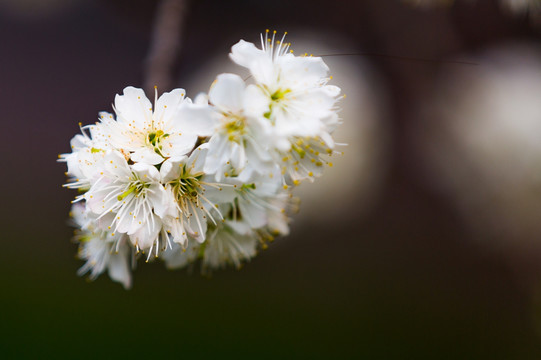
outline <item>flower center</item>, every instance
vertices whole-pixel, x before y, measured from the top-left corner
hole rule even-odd
[[[182,209],[187,208],[187,201],[198,203],[198,198],[199,194],[202,190],[202,187],[200,183],[203,174],[191,174],[188,170],[184,164],[183,166],[179,178],[171,182],[173,188],[173,192],[178,203]]]
[[[149,187],[149,184],[143,183],[141,180],[137,179],[131,182],[130,182],[126,190],[116,198],[118,199],[116,200],[121,201],[125,199],[129,194],[133,193],[137,196],[144,192],[145,189]]]
[[[209,204],[211,209],[217,210],[218,206],[205,197],[205,186],[219,187],[214,184],[209,184],[203,180],[204,172],[192,172],[193,168],[183,164],[181,168],[180,174],[178,178],[168,183],[173,193],[180,216],[181,225],[183,226],[184,221],[190,221],[194,220],[190,226],[192,231],[196,229],[200,231],[194,231],[192,235],[197,236],[204,235],[206,228],[202,226],[209,218],[214,225],[217,225],[214,216],[209,209],[204,206],[204,203]],[[218,210],[216,213],[222,220],[223,218],[221,214]]]
[[[170,135],[165,133],[161,130],[157,130],[157,131],[150,132],[147,136],[147,140],[146,138],[147,143],[153,147],[155,152],[161,155],[162,143],[163,139],[167,138]]]
[[[271,95],[271,100],[274,102],[278,102],[283,99],[284,99],[285,95],[291,92],[291,90],[289,89],[281,90],[283,89],[279,89],[272,94]]]
[[[265,113],[264,112],[264,117],[270,120],[271,120],[272,112],[273,112],[273,108],[277,106],[281,106],[283,107],[287,105],[284,103],[287,99],[286,95],[290,93],[292,89],[279,89],[275,91],[272,93],[267,89],[268,93],[270,93],[270,95],[271,101],[269,105],[269,109],[270,110]]]
[[[224,129],[228,136],[229,141],[240,143],[240,137],[245,134],[245,118],[237,115],[225,114],[227,122],[223,126]]]
[[[241,187],[241,190],[245,190],[250,189],[255,190],[256,188],[256,187],[255,183],[251,183],[247,184],[243,184]]]

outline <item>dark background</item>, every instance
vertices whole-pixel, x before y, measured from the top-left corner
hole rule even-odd
[[[434,62],[410,61],[378,56],[364,56],[388,88],[391,148],[386,172],[378,199],[361,216],[353,208],[333,226],[317,223],[298,228],[240,270],[218,271],[209,279],[182,271],[167,271],[162,263],[140,264],[134,275],[134,288],[127,291],[104,275],[90,283],[77,276],[76,245],[70,242],[72,229],[66,223],[73,192],[60,188],[65,181],[63,164],[55,163],[57,154],[69,151],[69,140],[78,130],[77,122],[92,123],[100,110],[109,110],[114,95],[129,85],[142,86],[155,6],[153,1],[105,1],[55,2],[54,12],[33,6],[17,11],[6,1],[0,9],[0,100],[2,135],[0,290],[0,357],[5,358],[181,357],[190,358],[295,358],[438,359],[541,359],[540,335],[541,313],[536,254],[523,254],[510,260],[503,248],[479,246],[479,232],[468,231],[449,198],[432,183],[423,165],[426,160],[413,139],[417,112],[433,89],[433,81],[451,66],[443,61],[511,40],[539,43],[540,31],[526,16],[514,16],[503,11],[494,1],[458,2],[451,8],[418,9],[394,0],[376,1],[192,1],[183,28],[183,43],[175,78],[182,80],[207,57],[226,53],[239,38],[257,39],[255,35],[267,28],[291,32],[295,29],[327,31],[349,38],[362,51],[438,60]]]

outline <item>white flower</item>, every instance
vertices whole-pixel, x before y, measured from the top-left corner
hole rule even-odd
[[[213,269],[218,269],[230,264],[240,269],[242,262],[249,260],[257,254],[258,239],[254,235],[249,227],[235,226],[235,223],[229,221],[219,226],[210,228],[206,242],[200,246],[204,246],[202,258],[202,271],[207,272]],[[244,231],[238,232],[237,229],[241,229]]]
[[[150,102],[146,97],[143,90],[131,87],[126,87],[122,95],[117,95],[115,99],[115,111],[117,115],[116,122],[111,114],[105,113],[100,113],[101,121],[105,130],[102,135],[105,138],[119,150],[127,154],[132,161],[145,163],[154,165],[163,162],[165,158],[182,156],[189,153],[193,148],[199,136],[207,136],[212,134],[213,122],[211,109],[207,106],[199,104],[193,104],[189,98],[184,98],[185,93],[184,89],[176,89],[159,97],[155,101],[154,112]]]
[[[287,183],[291,183],[297,185],[303,180],[307,179],[312,182],[315,177],[321,176],[325,165],[332,167],[333,163],[328,161],[327,157],[339,153],[331,148],[321,138],[310,138],[296,137],[291,139],[291,149],[288,151],[275,151],[283,174],[287,176]]]
[[[223,217],[217,210],[214,200],[219,199],[219,195],[212,198],[206,197],[206,191],[210,188],[221,189],[221,185],[214,183],[214,178],[205,174],[204,169],[205,160],[207,155],[207,144],[203,144],[193,151],[189,158],[185,157],[169,159],[163,163],[160,170],[162,181],[165,185],[167,196],[166,210],[163,217],[164,227],[171,234],[173,242],[185,245],[188,239],[188,235],[200,242],[204,242],[207,229],[207,221],[215,223]]]
[[[91,125],[89,126],[81,127],[81,134],[76,135],[70,142],[72,153],[64,154],[59,155],[59,161],[67,163],[68,170],[66,174],[72,180],[63,186],[83,190],[87,190],[95,180],[96,176],[100,169],[99,164],[105,153],[105,150],[110,149],[110,145],[106,142],[93,139],[98,137],[99,129],[97,125]]]
[[[266,35],[261,37],[262,49],[258,49],[252,44],[242,40],[233,46],[230,56],[236,63],[249,69],[257,83],[248,87],[250,102],[249,112],[257,116],[264,115],[274,126],[276,133],[281,136],[318,136],[323,132],[328,132],[323,119],[334,116],[336,99],[340,92],[339,87],[327,85],[329,79],[327,66],[320,57],[301,57],[288,53],[289,45],[279,41],[274,44],[274,34],[271,40]],[[280,144],[286,149],[287,145]]]
[[[200,252],[200,248],[201,244],[194,241],[190,241],[186,247],[183,246],[176,243],[172,244],[171,248],[168,248],[160,254],[160,258],[165,262],[167,268],[172,269],[176,269],[184,267],[189,264],[194,262],[198,257]]]
[[[271,135],[271,126],[264,118],[252,117],[245,113],[246,99],[246,84],[238,75],[230,74],[220,74],[210,89],[208,97],[215,110],[219,120],[209,141],[208,155],[205,165],[205,173],[216,173],[216,179],[220,182],[226,168],[232,168],[239,174],[249,163],[261,173],[272,166],[272,158],[267,151],[266,143]]]
[[[268,148],[276,162],[281,162],[282,173],[289,176],[286,181],[295,183],[319,174],[319,165],[313,165],[326,163],[318,154],[333,153],[334,143],[331,134],[339,123],[336,105],[340,91],[339,87],[328,85],[328,67],[320,57],[305,56],[301,57],[288,53],[289,45],[279,41],[275,42],[275,36],[268,38],[268,30],[264,39],[261,35],[262,49],[258,49],[252,44],[242,40],[232,47],[231,58],[238,64],[248,68],[255,80],[255,84],[249,85],[246,90],[246,106],[245,113],[251,116],[265,119],[272,125],[272,136],[268,139],[272,145]]]
[[[260,231],[260,235],[271,241],[273,240],[275,236],[284,236],[289,234],[289,224],[290,220],[288,214],[289,213],[298,211],[298,207],[299,199],[292,196],[292,194],[288,192],[280,192],[279,194],[267,200],[273,210],[267,212],[267,224],[264,231]]]
[[[160,257],[165,261],[166,266],[170,269],[175,269],[183,267],[193,263],[198,259],[201,259],[201,272],[209,274],[213,269],[218,269],[223,268],[227,265],[232,265],[239,269],[242,265],[242,263],[249,260],[257,254],[257,249],[260,242],[260,236],[251,229],[247,224],[230,221],[216,225],[209,226],[206,239],[204,243],[191,242],[186,249],[177,244],[173,244],[173,247],[161,253]]]
[[[129,166],[123,155],[115,151],[111,151],[104,156],[103,167],[100,177],[84,195],[89,210],[98,216],[97,219],[102,227],[115,233],[125,233],[129,235],[132,242],[136,247],[145,250],[157,246],[158,236],[162,229],[160,217],[165,213],[167,193],[161,184],[159,171],[153,166],[142,163],[138,163]]]
[[[223,186],[221,191],[214,189],[209,189],[209,196],[215,197],[214,193],[221,195],[221,199],[219,209],[226,219],[237,222],[244,222],[249,228],[258,229],[267,225],[270,212],[281,212],[282,208],[275,206],[270,200],[275,197],[280,193],[284,191],[281,186],[278,169],[276,168],[268,175],[263,175],[250,170],[238,176],[224,179],[224,183],[231,186]]]
[[[161,253],[161,258],[165,261],[167,268],[174,269],[184,267],[194,262],[198,259],[201,259],[201,271],[209,274],[211,270],[225,267],[227,265],[233,265],[240,269],[242,262],[249,260],[257,254],[258,237],[247,225],[229,221],[224,223],[220,223],[216,226],[213,225],[209,226],[205,242],[203,243],[191,242],[186,249],[177,244],[173,244],[173,247]]]
[[[106,232],[91,233],[91,232],[82,231],[78,236],[80,240],[79,257],[87,262],[77,271],[80,276],[90,271],[90,279],[93,280],[106,270],[107,270],[110,278],[115,281],[122,283],[125,288],[131,288],[131,274],[129,266],[130,249],[127,244],[127,239],[125,235],[121,234],[116,235],[122,238],[111,240]]]
[[[122,283],[125,288],[131,288],[131,274],[129,266],[129,259],[131,254],[126,235],[122,234],[118,234],[114,236],[109,232],[103,231],[92,226],[88,219],[84,206],[80,204],[75,204],[72,209],[72,217],[76,224],[82,228],[76,232],[75,240],[79,241],[79,257],[87,262],[77,271],[80,276],[90,271],[89,279],[93,280],[106,270],[112,280]]]

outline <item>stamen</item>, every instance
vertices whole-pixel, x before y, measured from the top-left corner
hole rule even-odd
[[[117,197],[118,201],[121,201],[127,196],[133,192],[137,189],[137,186],[133,185],[131,186],[130,186],[128,190],[124,191],[122,194]]]

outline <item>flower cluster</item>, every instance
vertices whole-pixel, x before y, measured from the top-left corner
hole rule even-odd
[[[235,74],[222,74],[217,77],[207,94],[200,94],[192,101],[181,88],[158,96],[157,89],[153,105],[140,88],[128,87],[114,101],[114,115],[103,111],[95,124],[84,126],[71,142],[72,152],[60,155],[60,160],[67,163],[69,182],[64,186],[79,190],[71,214],[77,228],[75,237],[79,244],[79,257],[86,261],[79,274],[90,273],[91,280],[106,270],[111,278],[127,287],[131,286],[131,269],[140,255],[146,259],[161,258],[169,268],[181,267],[199,260],[204,272],[230,264],[239,267],[276,236],[288,234],[288,210],[294,208],[290,190],[304,180],[311,181],[321,173],[335,147],[331,134],[340,122],[337,111],[340,88],[328,84],[328,67],[320,57],[294,56],[285,40],[278,41],[267,32],[261,39],[263,48],[242,40],[233,46],[229,57],[236,63],[248,69],[251,75],[246,81]]]

